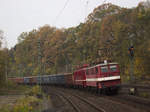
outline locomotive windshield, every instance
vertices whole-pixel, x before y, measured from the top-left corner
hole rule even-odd
[[[108,67],[106,66],[102,67],[101,68],[101,72],[104,72],[102,73],[108,72]]]
[[[110,66],[111,73],[112,72],[118,71],[117,70],[117,66],[115,65],[114,65]]]

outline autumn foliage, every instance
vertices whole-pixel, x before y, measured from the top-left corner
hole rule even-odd
[[[149,33],[150,25],[150,8],[141,3],[135,8],[128,9],[124,8],[110,4],[104,4],[96,8],[88,17],[86,22],[74,27],[66,29],[60,29],[46,25],[35,30],[35,29],[29,32],[23,32],[18,38],[18,43],[15,47],[10,50],[9,54],[11,58],[11,66],[9,70],[9,75],[20,76],[24,76],[37,75],[40,69],[38,62],[38,57],[39,53],[38,46],[38,40],[40,40],[40,45],[42,59],[41,60],[42,71],[42,75],[51,74],[62,72],[67,72],[71,71],[76,65],[86,63],[92,63],[98,59],[107,59],[118,62],[121,68],[121,72],[124,76],[129,74],[130,62],[128,51],[132,40],[134,47],[134,53],[135,74],[137,77],[146,76],[150,75],[150,66],[149,62],[150,58],[150,31]]]

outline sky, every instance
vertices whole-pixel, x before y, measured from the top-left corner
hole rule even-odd
[[[84,22],[87,15],[93,11],[93,9],[100,5],[104,3],[108,3],[108,2],[122,7],[129,8],[135,7],[137,6],[139,2],[143,1],[145,0],[0,0],[0,28],[4,33],[5,40],[7,41],[7,47],[9,48],[14,47],[17,42],[17,37],[23,32],[28,32],[32,30],[33,29],[37,29],[42,26],[47,25],[54,26],[58,28],[66,28],[79,25],[82,22]]]

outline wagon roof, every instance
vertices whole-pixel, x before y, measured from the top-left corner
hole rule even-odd
[[[42,77],[55,76],[56,76],[69,75],[73,74],[71,73],[61,73],[59,74],[46,75],[41,75]],[[40,76],[32,76],[28,77],[23,77],[25,78],[29,78],[38,77]]]

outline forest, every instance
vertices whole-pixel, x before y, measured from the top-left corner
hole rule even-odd
[[[131,46],[134,46],[134,74],[137,78],[146,77],[150,77],[150,66],[149,62],[150,58],[150,31],[149,33],[150,25],[150,3],[141,2],[137,7],[131,8],[123,8],[109,3],[101,5],[94,9],[92,13],[89,14],[85,22],[81,23],[77,26],[69,28],[63,28],[59,29],[55,27],[49,25],[45,25],[37,29],[33,29],[32,31],[28,32],[22,32],[18,38],[18,42],[15,47],[9,50],[7,49],[2,49],[0,52],[0,75],[4,75],[2,77],[5,78],[6,68],[9,77],[21,77],[26,76],[37,75],[41,72],[41,75],[47,75],[68,72],[72,72],[76,66],[81,65],[86,63],[93,64],[99,61],[104,60],[110,60],[114,62],[118,62],[120,66],[121,74],[122,75],[128,78],[129,76],[131,55],[130,57],[128,50]],[[1,83],[3,79],[1,77]]]

